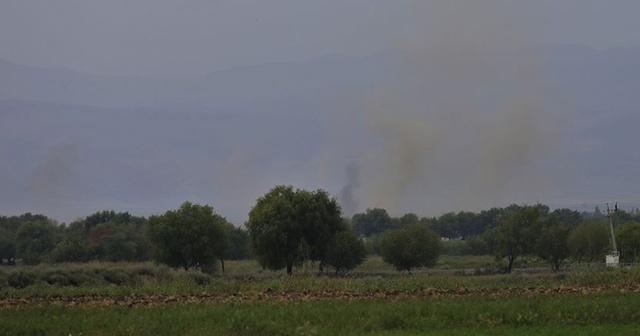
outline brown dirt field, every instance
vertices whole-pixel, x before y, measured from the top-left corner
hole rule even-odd
[[[498,296],[521,295],[529,296],[540,295],[587,294],[595,294],[607,291],[635,293],[640,293],[640,284],[611,287],[604,286],[582,287],[533,287],[521,288],[517,287],[509,288],[484,288],[447,290],[431,288],[407,291],[382,291],[360,292],[334,291],[322,291],[318,292],[310,291],[297,292],[295,291],[227,294],[207,294],[153,295],[130,295],[120,296],[98,295],[63,296],[31,297],[6,297],[0,298],[0,308],[28,306],[46,306],[50,305],[63,306],[95,306],[100,307],[123,306],[157,306],[171,304],[205,304],[251,302],[281,301],[300,302],[331,299],[348,301],[352,300],[375,299],[403,300],[419,298],[428,298],[476,296]]]

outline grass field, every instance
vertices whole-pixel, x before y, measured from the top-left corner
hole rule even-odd
[[[640,309],[640,269],[611,269],[576,271],[557,274],[540,271],[519,274],[465,275],[441,268],[416,272],[412,276],[384,268],[381,259],[367,260],[354,275],[343,277],[319,275],[308,266],[290,277],[278,272],[263,271],[253,262],[227,262],[227,276],[210,276],[193,271],[187,272],[149,264],[79,264],[0,268],[0,331],[0,335],[193,335],[210,334],[233,335],[344,335],[367,334],[396,335],[428,334],[447,335],[508,335],[523,333],[529,335],[603,334],[640,335]],[[465,268],[483,267],[491,263],[490,257],[443,257],[440,265]],[[30,284],[21,288],[8,286],[8,279],[27,279]],[[84,278],[87,282],[74,286],[70,280]]]

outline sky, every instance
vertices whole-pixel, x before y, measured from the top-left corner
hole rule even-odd
[[[543,202],[565,198],[554,189],[574,173],[558,158],[564,130],[570,122],[572,106],[556,96],[550,75],[541,73],[542,61],[514,51],[539,46],[570,44],[599,49],[640,47],[640,2],[628,0],[609,2],[592,0],[486,1],[327,0],[319,1],[283,0],[181,0],[3,0],[0,4],[0,59],[34,67],[70,69],[81,73],[124,76],[189,77],[163,81],[149,80],[132,81],[126,92],[143,102],[124,104],[158,107],[165,103],[198,104],[218,99],[261,112],[265,106],[256,96],[277,97],[284,106],[272,105],[270,114],[299,108],[294,103],[316,93],[305,86],[305,72],[298,78],[257,71],[246,85],[241,79],[209,87],[208,77],[194,78],[223,69],[271,63],[303,62],[329,55],[346,55],[363,62],[368,57],[393,54],[391,67],[375,84],[359,91],[312,97],[303,108],[317,109],[334,129],[319,135],[333,141],[308,143],[308,129],[299,130],[298,137],[277,141],[311,149],[291,164],[281,157],[262,162],[232,141],[213,141],[208,125],[183,123],[181,131],[194,135],[197,128],[205,137],[185,144],[168,136],[161,139],[175,147],[174,155],[160,148],[154,157],[146,147],[127,159],[124,172],[136,171],[129,165],[141,165],[139,176],[150,177],[164,173],[187,186],[179,194],[172,187],[154,196],[166,199],[163,203],[129,205],[144,209],[152,206],[155,213],[185,198],[213,199],[223,204],[223,213],[241,224],[254,200],[276,183],[290,183],[300,187],[326,188],[339,197],[348,215],[374,206],[385,207],[393,213],[422,210],[431,215],[454,210],[479,210],[512,202]],[[23,153],[36,163],[18,170],[33,171],[35,192],[46,194],[56,180],[72,181],[76,178],[64,164],[77,159],[79,138],[96,139],[93,128],[86,134],[44,138],[41,152]],[[73,87],[69,97],[63,83],[52,77],[56,87],[44,86],[45,95],[30,99],[43,101],[59,93],[63,103],[73,103],[84,87]],[[109,85],[105,96],[90,90],[81,105],[121,106],[103,103],[111,97],[131,97]],[[240,141],[252,150],[279,155],[285,152],[281,143],[266,148],[268,141],[252,138],[250,133]],[[176,83],[176,101],[148,103],[148,93],[163,87],[163,83]],[[311,69],[312,79],[338,91],[349,80],[347,72],[325,79],[321,69]],[[95,144],[97,149],[112,146],[119,155],[145,140],[131,136]],[[232,155],[203,158],[200,154],[184,158],[190,147],[215,145]],[[0,110],[0,129],[30,143],[29,127],[15,130],[4,124]],[[586,197],[578,191],[588,177],[564,188],[574,204]],[[21,79],[0,78],[0,90],[15,89],[22,100]],[[600,87],[587,85],[581,92],[602,94],[604,103],[621,100]],[[115,203],[106,203],[95,195],[83,194],[77,198],[113,208],[125,201],[114,195]],[[211,89],[202,96],[182,84],[193,81]],[[150,179],[141,190],[150,193],[163,179]],[[210,187],[201,183],[212,175],[212,166],[221,167]],[[166,162],[176,164],[175,172],[162,172]],[[93,168],[86,170],[87,179],[100,178]],[[635,93],[622,96],[638,107]],[[354,128],[367,136],[353,141]],[[86,208],[74,208],[74,217],[88,212]],[[634,90],[634,83],[612,91]],[[32,209],[47,214],[52,206]],[[100,78],[128,84],[122,78]],[[569,86],[582,86],[578,76]],[[603,191],[615,196],[614,185]],[[91,84],[94,77],[77,76]],[[0,170],[13,174],[15,170],[0,166]],[[116,171],[104,166],[105,175]],[[243,175],[232,180],[228,175]],[[36,84],[24,90],[40,88]],[[51,130],[44,124],[43,133]]]
[[[579,44],[601,49],[640,45],[640,21],[636,18],[640,10],[640,1],[622,0],[613,2],[593,0],[575,1],[564,0],[518,1],[483,1],[477,6],[478,1],[442,1],[334,0],[312,1],[286,0],[263,1],[259,0],[184,0],[180,1],[168,0],[3,0],[0,6],[0,58],[21,64],[40,67],[59,67],[97,74],[169,76],[197,75],[240,65],[303,60],[327,54],[365,55],[386,50],[395,43],[425,32],[414,30],[415,26],[437,21],[444,16],[448,20],[473,18],[477,14],[468,10],[482,7],[508,17],[514,21],[514,28],[527,30],[526,44]]]

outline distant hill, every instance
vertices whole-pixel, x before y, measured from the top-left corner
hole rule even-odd
[[[146,215],[176,207],[185,200],[212,204],[223,215],[240,224],[257,197],[276,184],[284,183],[306,188],[324,188],[336,195],[351,182],[344,171],[361,157],[375,156],[381,141],[371,133],[371,121],[364,117],[367,107],[366,94],[374,91],[395,63],[393,54],[378,54],[364,59],[334,55],[298,62],[255,65],[218,71],[199,77],[165,78],[98,76],[59,69],[32,68],[0,60],[0,213],[42,212],[65,221],[99,210],[112,209]],[[607,201],[618,201],[633,204],[638,201],[640,158],[636,147],[640,142],[640,48],[613,49],[601,51],[579,46],[556,46],[519,51],[536,55],[547,78],[572,114],[558,147],[567,178],[558,182],[560,191],[551,200],[539,199],[552,205],[585,208]],[[412,205],[396,211],[421,211],[445,211],[448,203],[438,204],[437,199],[451,196],[439,190],[435,194],[409,196]],[[451,193],[464,192],[465,188],[452,182]],[[370,205],[360,202],[359,209]]]

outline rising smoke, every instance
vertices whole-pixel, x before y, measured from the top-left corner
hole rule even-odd
[[[32,190],[34,198],[41,205],[46,205],[59,204],[59,202],[69,196],[70,186],[73,179],[74,167],[78,158],[79,144],[77,141],[71,141],[54,146],[48,153],[36,168],[32,181]]]
[[[365,115],[376,148],[359,157],[358,171],[348,173],[359,178],[355,186],[351,177],[343,192],[343,207],[351,209],[356,203],[365,207],[383,207],[393,212],[413,211],[418,213],[460,210],[478,210],[497,205],[531,202],[553,191],[554,179],[560,176],[551,164],[559,146],[559,132],[566,116],[561,112],[534,52],[522,47],[534,43],[532,29],[527,29],[505,3],[484,1],[453,2],[443,1],[416,5],[407,13],[405,34],[390,43],[396,62],[377,87],[364,97]]]

